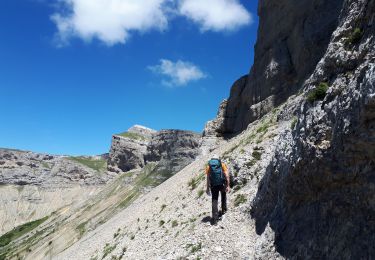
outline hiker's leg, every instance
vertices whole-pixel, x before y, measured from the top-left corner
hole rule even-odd
[[[226,190],[225,186],[220,190],[221,194],[221,206],[222,214],[225,214],[227,210],[227,201]]]
[[[212,198],[212,218],[214,222],[218,219],[218,198],[220,189],[217,187],[213,187],[211,188]]]

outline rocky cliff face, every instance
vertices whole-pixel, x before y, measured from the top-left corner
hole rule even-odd
[[[153,136],[150,143],[149,143],[145,157],[145,162],[158,162],[158,169],[164,171],[175,173],[179,171],[194,160],[200,153],[200,141],[201,135],[193,132],[188,131],[174,130],[161,130]]]
[[[156,131],[145,127],[136,125],[132,127],[126,132],[122,134],[112,136],[112,142],[108,162],[108,170],[114,172],[126,172],[130,170],[144,167],[145,163],[144,156],[147,150],[148,143],[149,143],[153,135]]]
[[[276,154],[266,172],[253,205],[252,214],[257,224],[257,233],[265,235],[275,233],[274,241],[266,240],[264,244],[274,243],[279,253],[286,258],[371,259],[375,256],[374,242],[375,220],[375,94],[375,1],[360,0],[362,1],[345,1],[341,13],[338,27],[333,34],[327,51],[313,73],[304,86],[304,90],[307,95],[307,101],[303,101],[296,111],[297,119],[294,131],[285,134],[278,145]],[[328,87],[327,94],[319,99],[314,98],[318,86],[322,86],[323,81]],[[268,257],[261,252],[259,257]]]
[[[125,134],[113,136],[110,155],[109,156],[109,170],[117,172],[125,172],[130,170],[144,167],[147,163],[154,162],[158,163],[158,170],[166,172],[170,174],[177,172],[195,159],[200,153],[199,147],[201,135],[190,131],[174,130],[162,130],[158,132],[141,126],[134,126],[128,130]]]
[[[258,10],[260,21],[256,46],[254,63],[249,75],[243,77],[234,83],[227,103],[222,112],[223,117],[215,120],[220,122],[216,130],[219,134],[232,136],[246,129],[249,123],[259,118],[277,106],[286,101],[288,97],[297,92],[301,87],[303,82],[309,77],[324,54],[330,41],[332,32],[336,29],[344,0],[304,0],[291,3],[290,1],[284,0],[278,1],[260,0]]]

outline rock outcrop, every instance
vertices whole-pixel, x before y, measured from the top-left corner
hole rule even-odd
[[[286,133],[280,140],[275,157],[270,164],[263,179],[253,206],[252,215],[256,221],[257,232],[268,238],[261,245],[274,243],[277,250],[283,257],[290,259],[302,258],[307,259],[315,258],[322,259],[372,259],[375,255],[375,203],[375,77],[375,1],[360,0],[362,1],[346,1],[341,12],[339,25],[333,35],[327,51],[311,76],[304,86],[305,99],[296,111],[296,126],[293,132]],[[316,89],[323,84],[329,87],[326,95],[316,99]],[[264,258],[268,254],[260,252],[259,257]]]
[[[147,153],[145,156],[145,162],[158,162],[158,170],[165,171],[169,173],[175,173],[179,171],[187,165],[194,161],[200,153],[200,143],[201,135],[193,132],[188,131],[176,130],[161,130],[154,135],[151,140],[147,148]]]
[[[112,136],[112,142],[108,160],[108,170],[117,173],[122,172],[126,172],[130,170],[144,167],[145,165],[144,155],[146,154],[148,144],[151,140],[152,136],[157,131],[141,126],[135,125],[126,132],[122,134]]]
[[[144,167],[148,163],[158,163],[157,170],[170,174],[176,173],[195,159],[200,153],[200,143],[201,135],[190,131],[174,130],[162,130],[158,132],[142,126],[134,126],[125,133],[121,135],[114,135],[112,141],[111,150],[108,163],[108,170],[116,172],[123,172]]]
[[[58,156],[46,154],[40,154],[31,152],[5,149],[0,149],[0,185],[10,184],[19,185],[34,185],[48,187],[51,185],[58,185],[62,187],[72,184],[89,185],[97,185],[104,184],[112,177],[106,173],[106,169],[102,169],[104,174],[98,174],[98,170],[91,168],[84,164],[80,163],[78,157]],[[103,159],[99,156],[97,157],[87,157],[82,159],[89,161],[96,161],[105,163]]]
[[[223,117],[218,119],[221,123],[217,129],[218,134],[231,136],[245,130],[249,123],[259,118],[274,108],[287,100],[287,98],[301,89],[302,83],[309,77],[324,54],[330,41],[332,32],[336,29],[344,0],[305,0],[292,3],[286,0],[276,1],[260,0],[258,9],[259,21],[258,37],[255,49],[255,57],[253,66],[248,76],[244,76],[234,83],[225,110]]]

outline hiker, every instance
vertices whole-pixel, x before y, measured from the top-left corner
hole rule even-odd
[[[227,210],[227,204],[226,195],[230,190],[230,181],[229,172],[227,166],[223,163],[221,161],[218,155],[213,155],[211,159],[208,163],[206,167],[207,183],[207,187],[206,192],[209,196],[212,192],[212,224],[216,224],[219,218],[218,203],[219,191],[221,194],[221,215],[225,214]]]

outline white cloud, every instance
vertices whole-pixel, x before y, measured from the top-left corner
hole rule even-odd
[[[239,2],[239,0],[57,0],[59,4],[56,13],[51,16],[52,21],[56,24],[58,30],[56,37],[59,45],[67,44],[72,37],[77,37],[89,42],[96,38],[110,46],[120,43],[124,44],[134,32],[145,32],[151,30],[158,30],[162,31],[168,28],[168,23],[176,16],[183,16],[196,23],[200,26],[201,31],[231,31],[248,24],[252,22],[252,16]]]
[[[165,59],[161,59],[159,65],[151,66],[147,67],[154,73],[167,77],[161,82],[165,85],[171,87],[183,86],[187,84],[192,81],[196,81],[207,77],[205,73],[201,71],[199,67],[189,62],[179,60],[175,62]]]
[[[72,36],[79,37],[87,41],[91,41],[95,37],[110,46],[119,43],[125,43],[129,37],[132,31],[139,31],[144,32],[152,29],[163,30],[167,28],[168,24],[167,14],[163,11],[163,7],[167,0],[60,0],[62,9],[50,17],[56,23],[58,31],[58,38],[62,44],[67,43]]]
[[[232,31],[237,29],[242,26],[252,23],[252,17],[250,13],[240,4],[238,0],[180,0],[179,10],[180,14],[185,16],[201,26],[201,31]]]

